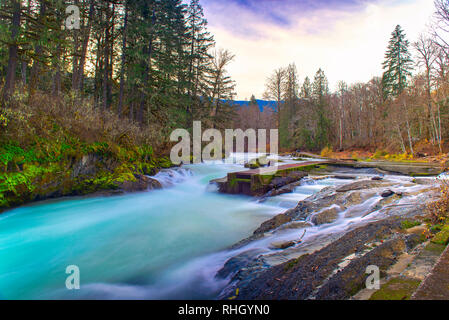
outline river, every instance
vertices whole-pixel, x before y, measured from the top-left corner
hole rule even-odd
[[[346,182],[330,179],[306,183],[295,189],[294,193],[281,195],[262,203],[248,197],[218,194],[209,181],[224,176],[229,172],[242,170],[243,156],[236,154],[239,164],[224,164],[220,162],[211,162],[162,171],[156,177],[164,186],[163,190],[109,197],[69,198],[37,203],[12,210],[0,216],[0,299],[215,299],[226,284],[226,280],[216,280],[215,274],[229,258],[237,253],[226,248],[250,235],[263,222],[289,208],[295,207],[297,203],[327,186]],[[69,264],[79,266],[81,290],[66,290],[66,268]],[[264,250],[268,250],[268,242],[261,241],[258,245]],[[281,237],[292,237],[289,232]]]

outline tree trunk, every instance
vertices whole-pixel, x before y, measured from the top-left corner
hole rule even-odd
[[[78,81],[78,76],[79,56],[79,30],[74,29],[73,31],[72,29],[74,41],[73,52],[72,57],[73,55],[72,64],[72,89],[76,91],[77,91]],[[75,0],[74,4],[79,7],[79,0]]]
[[[109,47],[108,49],[110,37],[109,32],[109,17],[110,19],[109,10],[109,2],[105,5],[107,6],[106,11],[106,18],[107,24],[105,30],[104,52],[104,59],[103,80],[103,111],[107,110],[109,106],[108,96],[109,76]]]
[[[125,81],[124,77],[125,73],[126,58],[127,36],[128,13],[128,4],[126,0],[125,3],[125,12],[124,21],[123,34],[122,51],[121,64],[120,85],[119,100],[117,113],[118,111],[118,116],[121,117],[122,112],[123,108],[124,90]]]
[[[400,138],[401,148],[404,154],[405,153],[406,153],[405,143],[403,138],[402,135],[399,124],[397,122],[396,124],[396,128],[398,132],[398,134]]]
[[[33,60],[33,64],[30,73],[30,82],[29,87],[30,99],[33,94],[35,89],[36,89],[38,80],[38,76],[40,72],[40,66],[41,62],[37,59],[42,55],[42,45],[38,42],[35,47],[35,57]],[[46,4],[43,0],[40,3],[39,21],[43,20],[46,14]],[[46,28],[46,27],[43,22],[41,27]]]
[[[143,122],[143,112],[147,96],[145,92],[148,88],[149,73],[151,68],[151,62],[153,47],[153,30],[155,23],[155,11],[154,8],[152,12],[151,25],[151,29],[149,42],[148,47],[144,49],[143,57],[147,57],[144,63],[144,78],[142,90],[141,95],[140,104],[137,115],[137,119],[141,125]]]
[[[84,87],[84,71],[87,52],[89,42],[93,17],[95,9],[94,4],[94,0],[90,0],[89,14],[88,19],[88,23],[84,33],[82,46],[82,50],[78,67],[76,79],[76,85],[74,89],[82,92]]]
[[[16,69],[18,60],[18,51],[17,38],[19,33],[21,16],[21,6],[20,1],[16,0],[13,3],[13,14],[12,18],[11,39],[11,43],[9,46],[9,57],[6,76],[3,95],[3,100],[9,100],[11,94],[14,90],[15,84]]]

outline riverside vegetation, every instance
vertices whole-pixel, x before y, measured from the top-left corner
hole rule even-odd
[[[152,184],[148,182],[139,187],[144,175],[154,175],[159,169],[173,166],[168,158],[153,151],[154,137],[127,120],[121,119],[109,112],[103,113],[97,110],[85,101],[81,102],[73,97],[67,96],[56,99],[36,94],[32,101],[26,101],[22,98],[18,97],[6,112],[2,113],[3,121],[1,126],[0,147],[0,208],[4,209],[31,201],[64,196],[89,194],[97,191],[122,189],[129,190],[145,190]]]

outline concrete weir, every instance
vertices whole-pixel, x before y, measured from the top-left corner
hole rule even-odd
[[[243,171],[230,173],[224,178],[210,181],[217,184],[220,192],[231,194],[242,194],[252,196],[260,196],[265,194],[271,190],[276,189],[291,183],[298,181],[308,175],[309,172],[329,163],[329,161],[313,161],[294,164],[289,164],[262,168]]]
[[[310,173],[329,174],[331,175],[336,172],[340,172],[343,168],[362,169],[374,169],[380,174],[395,174],[412,176],[416,177],[437,176],[445,170],[440,165],[434,164],[414,162],[363,161],[356,161],[327,159],[325,160],[319,160],[260,168],[231,173],[221,179],[212,180],[211,183],[217,184],[220,192],[231,194],[242,194],[252,196],[261,196],[272,190],[275,190],[292,183],[299,181]]]

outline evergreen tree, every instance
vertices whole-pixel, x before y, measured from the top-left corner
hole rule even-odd
[[[309,77],[306,77],[303,84],[301,88],[300,97],[304,99],[310,99],[312,95],[312,86]]]
[[[384,97],[387,98],[391,96],[396,97],[402,93],[407,86],[407,80],[411,73],[413,63],[409,49],[409,42],[406,38],[406,36],[400,25],[397,25],[392,34],[385,57],[385,60],[383,64],[383,68],[385,71],[383,75]]]
[[[322,148],[329,144],[329,139],[330,121],[327,116],[326,112],[328,105],[329,90],[327,77],[325,75],[323,70],[319,69],[316,74],[314,79],[313,88],[313,94],[312,96],[315,108],[316,113],[316,117],[317,123],[315,137],[315,146],[318,148]]]
[[[188,92],[190,96],[196,96],[199,92],[201,88],[201,82],[204,81],[204,76],[210,71],[212,58],[210,50],[215,44],[213,37],[210,34],[207,29],[207,21],[204,17],[203,9],[198,0],[191,0],[190,4],[187,10],[186,22],[187,24],[187,35],[189,43],[188,64]]]

